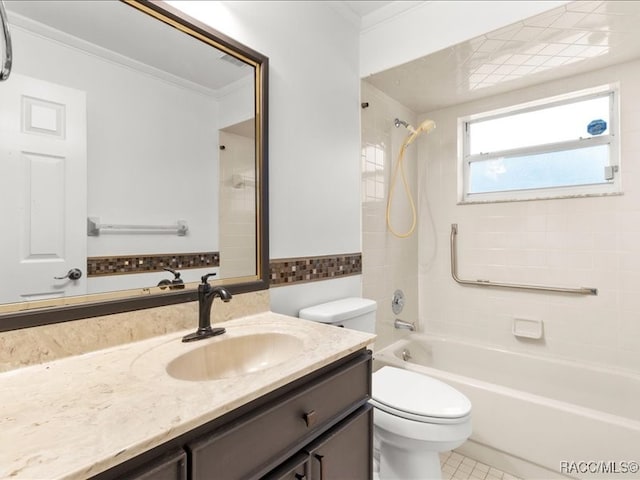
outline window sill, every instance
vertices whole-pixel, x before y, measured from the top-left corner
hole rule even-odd
[[[569,194],[560,194],[552,196],[548,196],[548,195],[536,197],[535,196],[518,198],[516,197],[509,198],[489,199],[465,200],[458,201],[456,205],[473,205],[484,204],[501,203],[524,202],[529,201],[552,200],[566,199],[587,198],[602,197],[621,196],[625,193],[621,191],[611,191],[613,192]]]

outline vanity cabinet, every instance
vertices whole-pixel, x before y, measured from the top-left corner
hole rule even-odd
[[[132,471],[121,474],[119,478],[122,480],[187,480],[187,460],[186,453],[182,448],[176,451],[167,453],[156,460],[150,461]]]
[[[372,479],[372,437],[371,428],[373,417],[373,408],[369,405],[356,412],[353,416],[324,435],[307,448],[310,458],[308,464],[307,476],[309,480],[347,479]]]
[[[300,452],[292,457],[291,459],[264,477],[265,480],[308,480],[307,473],[309,454],[306,452]]]
[[[372,465],[371,458],[372,446],[371,428],[373,411],[372,406],[368,405],[360,408],[349,417],[308,445],[300,452],[284,464],[263,477],[262,480],[312,480],[345,479],[372,479]]]
[[[160,478],[169,480],[183,479],[181,471],[175,470],[175,476],[145,477],[150,468],[157,468],[160,457],[179,448],[186,457],[186,478],[192,480],[247,480],[251,479],[324,480],[344,478],[365,479],[372,477],[372,411],[368,401],[371,390],[371,352],[363,350],[335,362],[287,385],[148,452],[96,476],[95,480],[129,478],[134,479]],[[172,467],[168,466],[166,472],[171,475]]]

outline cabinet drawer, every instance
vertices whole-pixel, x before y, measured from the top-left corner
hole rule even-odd
[[[282,397],[277,398],[255,412],[205,438],[186,445],[190,452],[193,480],[202,479],[219,480],[256,478],[264,474],[298,449],[301,444],[334,424],[367,400],[370,393],[370,355],[361,355],[352,361]]]

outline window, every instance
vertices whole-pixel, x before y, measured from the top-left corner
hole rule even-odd
[[[620,191],[618,151],[617,89],[609,87],[587,92],[578,92],[568,96],[551,98],[531,104],[515,106],[498,112],[489,112],[460,119],[459,123],[462,140],[462,160],[463,202],[515,200],[615,193]]]

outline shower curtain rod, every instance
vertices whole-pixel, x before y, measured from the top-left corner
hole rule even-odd
[[[457,273],[457,232],[458,228],[457,224],[452,224],[450,238],[451,262],[451,276],[458,284],[479,286],[529,290],[536,291],[544,291],[584,295],[597,295],[597,288],[586,287],[572,288],[551,286],[520,284],[495,282],[488,280],[469,280],[461,279]]]

